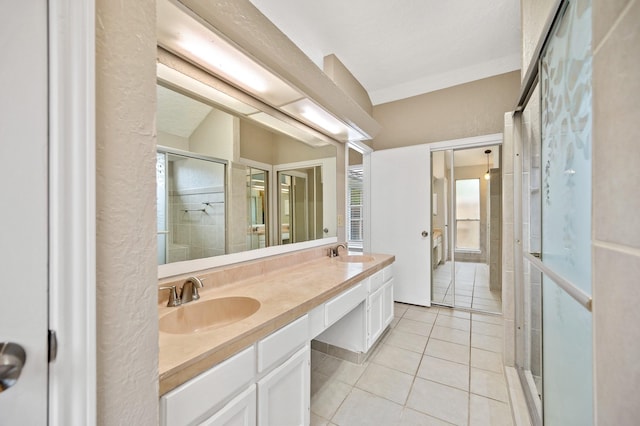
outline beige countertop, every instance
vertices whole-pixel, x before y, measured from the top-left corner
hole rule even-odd
[[[261,305],[257,312],[242,320],[223,327],[187,334],[171,334],[159,331],[159,365],[160,395],[164,394],[273,332],[364,279],[394,262],[395,256],[379,254],[370,254],[374,260],[364,263],[353,263],[343,262],[335,258],[323,257],[273,271],[267,272],[220,287],[205,286],[200,292],[201,299],[192,303],[201,303],[207,300],[221,297],[242,296],[257,299]],[[178,308],[162,306],[158,307],[160,318]]]

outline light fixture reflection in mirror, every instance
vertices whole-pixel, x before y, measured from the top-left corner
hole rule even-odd
[[[266,248],[274,245],[304,242],[336,235],[335,217],[336,190],[335,179],[336,147],[332,144],[312,146],[241,115],[232,115],[220,109],[202,95],[197,99],[159,84],[158,97],[157,131],[159,148],[158,175],[158,264],[183,262]],[[278,196],[278,173],[304,176],[305,184],[295,185],[289,207],[292,217],[285,220],[276,213],[285,201]],[[213,172],[203,163],[210,163],[221,169],[215,172],[215,178],[206,175]],[[282,230],[286,225],[292,232],[286,236]],[[334,201],[322,203],[327,199]]]

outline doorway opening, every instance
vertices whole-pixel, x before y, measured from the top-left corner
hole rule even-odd
[[[432,304],[495,313],[502,313],[501,246],[502,208],[502,190],[500,160],[501,145],[437,150],[431,151],[432,181],[432,275],[431,284]]]

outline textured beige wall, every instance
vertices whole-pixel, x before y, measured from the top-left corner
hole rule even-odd
[[[156,56],[155,1],[118,2],[98,0],[96,6],[96,153],[97,261],[97,425],[158,425],[158,341],[157,304],[156,223],[155,158]]]
[[[363,155],[359,152],[353,149],[349,149],[348,162],[349,160],[349,166],[354,165],[362,165],[363,163]]]
[[[373,148],[377,150],[497,133],[503,132],[503,114],[514,109],[520,87],[520,71],[508,73],[409,98],[384,104],[374,106],[372,117],[382,125],[383,129],[373,140]]]
[[[372,104],[370,99],[368,93],[358,80],[357,80],[340,60],[333,54],[323,57],[323,70],[334,82],[341,89],[354,100],[370,115],[372,114]]]
[[[640,186],[640,170],[637,165],[640,154],[640,103],[637,98],[640,93],[640,27],[640,0],[593,0],[593,164],[593,298],[595,385],[595,421],[601,425],[623,425],[638,424],[640,413],[637,394],[640,381],[640,364],[638,360],[640,352],[640,294],[638,283],[640,272],[640,198],[637,191]]]
[[[240,157],[268,164],[273,164],[274,138],[273,133],[246,120],[240,120]]]
[[[241,120],[240,129],[240,157],[268,164],[274,165],[319,159],[336,156],[336,146],[331,145],[315,148],[304,143],[282,134],[272,132],[262,127],[245,120]]]
[[[336,156],[336,146],[330,145],[315,148],[295,140],[287,136],[276,134],[274,138],[274,164],[284,164],[296,162],[314,160]],[[344,146],[340,144],[341,150]]]

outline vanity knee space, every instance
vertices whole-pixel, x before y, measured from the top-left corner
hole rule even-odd
[[[393,272],[391,264],[337,296],[310,312],[311,338],[324,343],[358,354],[365,355],[375,344],[393,319]],[[324,315],[324,327],[321,326],[321,315]]]

